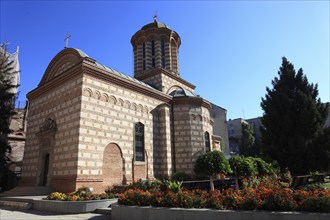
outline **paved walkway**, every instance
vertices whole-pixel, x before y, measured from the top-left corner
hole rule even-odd
[[[3,208],[1,206],[0,211],[0,220],[49,220],[47,219],[54,220],[88,220],[86,219],[93,220],[111,220],[111,216],[109,215],[95,213],[73,214],[66,214],[50,212],[37,210],[18,210]]]

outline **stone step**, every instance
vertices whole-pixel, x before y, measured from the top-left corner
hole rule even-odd
[[[23,210],[27,210],[32,209],[32,203],[26,202],[9,201],[0,201],[0,207],[11,208]]]
[[[111,215],[111,208],[98,208],[98,210],[97,208],[95,212],[100,214]]]
[[[9,191],[6,191],[2,193],[0,193],[0,197],[6,197],[19,196],[23,196],[40,195],[47,195],[54,191],[50,188],[48,187],[15,187],[15,188]]]

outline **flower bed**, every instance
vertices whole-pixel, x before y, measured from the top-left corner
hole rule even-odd
[[[76,192],[70,193],[53,192],[44,199],[42,200],[34,200],[33,205],[34,209],[41,210],[58,212],[63,213],[77,213],[92,212],[99,208],[106,208],[111,204],[117,202],[116,195],[112,193],[92,194],[91,190],[87,187],[81,187]]]
[[[287,188],[282,188],[278,182],[268,178],[264,178],[253,182],[246,183],[244,188],[240,190],[228,189],[221,191],[217,190],[213,191],[191,190],[181,190],[177,193],[171,192],[166,193],[156,189],[145,190],[139,189],[130,189],[118,195],[118,203],[122,205],[133,206],[175,207],[186,208],[209,208],[216,209],[239,210],[261,210],[284,211],[296,211],[319,212],[330,212],[330,190],[313,190],[309,191],[301,190],[294,190]]]
[[[79,188],[76,192],[70,193],[53,192],[45,198],[45,200],[49,200],[68,201],[80,201],[97,200],[108,199],[112,199],[117,197],[115,194],[111,193],[92,194],[90,188],[86,187],[81,187],[83,188]]]
[[[110,204],[118,202],[117,201],[117,199],[104,199],[102,200],[98,200],[76,201],[68,201],[46,200],[34,200],[33,203],[33,209],[40,210],[56,212],[63,213],[79,213],[94,212],[96,209],[101,208],[105,208],[109,206]]]

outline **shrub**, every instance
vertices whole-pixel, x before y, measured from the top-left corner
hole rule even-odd
[[[251,157],[247,157],[236,155],[229,159],[229,163],[232,171],[233,171],[233,176],[237,177],[241,177],[241,176],[245,177],[249,177],[257,175],[258,173],[257,167],[253,160],[252,161]]]
[[[271,175],[275,173],[276,170],[275,169],[272,165],[272,164],[266,162],[262,159],[257,157],[247,157],[249,158],[253,161],[257,169],[257,172],[259,176],[267,175]]]
[[[118,185],[108,186],[106,190],[105,191],[106,193],[119,194],[123,193],[129,189],[139,189],[144,190],[159,189],[161,182],[162,181],[158,180],[151,181],[148,179],[144,180],[140,180],[136,182],[134,182],[128,185]]]
[[[330,212],[330,190],[314,190],[310,191],[300,190],[293,190],[281,187],[275,176],[272,177],[268,177],[244,179],[247,185],[241,190],[235,190],[231,188],[222,191],[216,190],[212,191],[194,190],[186,190],[184,189],[175,193],[171,191],[166,193],[162,192],[158,189],[154,189],[152,191],[137,189],[130,189],[119,195],[118,203],[125,205],[133,205],[163,207],[203,208],[221,209],[242,210],[261,210],[284,211],[299,211],[322,212]]]
[[[301,189],[307,191],[323,190],[327,189],[326,188],[323,184],[316,183],[314,184],[310,184],[302,186],[299,186],[298,189]]]
[[[301,202],[301,207],[302,211],[317,212],[330,212],[330,191],[313,191],[315,192],[311,192],[308,197]]]
[[[150,192],[137,189],[133,190],[134,189],[130,189],[123,193],[124,194],[119,194],[118,199],[118,203],[120,204],[127,205],[131,205],[146,206],[150,205],[150,202],[151,196]]]
[[[171,180],[172,181],[188,181],[192,179],[191,176],[183,172],[177,172],[173,174],[172,173]]]
[[[240,195],[241,198],[238,200],[238,204],[237,205],[239,210],[253,210],[260,209],[262,204],[262,201],[259,196],[257,196],[258,194],[255,189],[250,187],[247,187],[242,190],[241,190],[239,195]]]
[[[263,208],[267,210],[282,211],[292,211],[297,210],[298,206],[297,202],[293,199],[293,191],[289,189],[278,189],[280,190],[272,191],[265,197],[263,205]]]
[[[206,199],[205,206],[206,208],[219,209],[224,209],[223,204],[223,199],[221,194],[220,191],[216,190],[212,191],[210,191],[207,196],[208,197],[203,197]]]
[[[109,194],[109,193],[116,194],[124,193],[125,191],[129,189],[128,186],[122,185],[115,185],[111,186],[108,186],[106,190],[104,191]]]

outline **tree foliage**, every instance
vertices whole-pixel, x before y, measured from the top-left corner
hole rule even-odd
[[[254,162],[257,173],[257,175],[262,176],[271,175],[277,172],[277,171],[272,164],[268,163],[261,158],[257,157],[247,157],[249,158]]]
[[[211,151],[201,155],[197,160],[194,169],[195,173],[209,176],[220,173],[229,174],[231,173],[231,170],[228,161],[224,156],[222,152],[218,151]]]
[[[245,154],[245,152],[248,152],[254,144],[255,143],[255,139],[253,133],[254,135],[253,129],[250,124],[243,122],[241,123],[242,129],[242,134],[240,148],[241,146],[240,152],[241,154]]]
[[[10,118],[13,113],[14,103],[16,96],[16,94],[11,93],[10,90],[17,87],[19,85],[13,85],[11,82],[11,76],[16,73],[13,70],[13,61],[9,60],[9,55],[7,52],[5,44],[2,44],[0,51],[0,169],[6,162],[6,153],[11,152],[11,148],[8,142],[7,137],[10,131],[9,126]]]
[[[250,158],[252,157],[247,157],[236,155],[229,159],[229,163],[231,168],[233,172],[233,176],[236,177],[250,177],[258,174],[258,170],[256,165],[253,159]]]
[[[201,175],[206,175],[210,177],[210,186],[211,190],[214,190],[213,179],[213,175],[221,173],[225,174],[229,174],[232,172],[229,164],[228,161],[224,156],[222,152],[218,151],[212,151],[205,153],[198,157],[194,169],[195,173]]]
[[[322,105],[321,101],[318,97],[318,85],[310,84],[302,69],[300,69],[296,72],[293,65],[283,56],[281,66],[277,76],[272,81],[273,88],[266,88],[267,93],[262,99],[261,106],[264,112],[262,119],[263,129],[261,130],[262,134],[262,150],[263,154],[277,161],[282,169],[288,167],[293,174],[303,174],[315,170],[324,170],[329,166],[330,160],[330,145],[325,145],[329,141],[329,137],[324,130],[324,125],[327,115],[327,106]],[[322,158],[322,163],[318,158]]]

